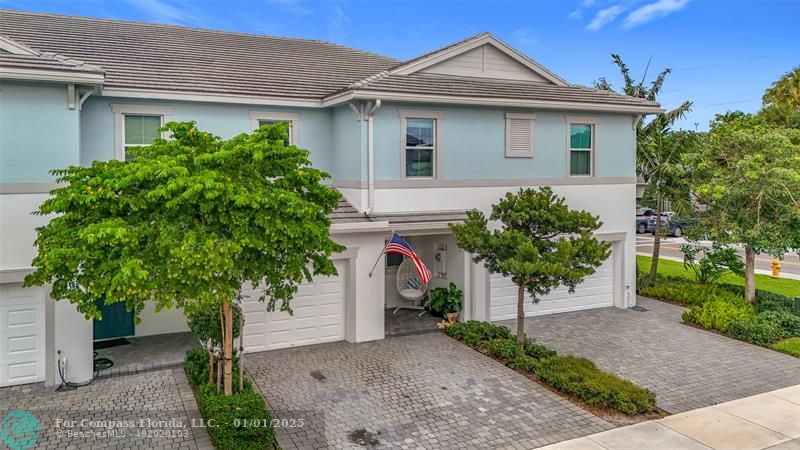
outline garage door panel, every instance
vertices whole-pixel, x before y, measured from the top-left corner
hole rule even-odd
[[[337,270],[340,275],[332,277],[317,277],[311,282],[304,283],[300,286],[291,303],[293,315],[283,312],[266,312],[263,303],[252,303],[244,308],[246,317],[245,334],[245,346],[248,351],[253,352],[335,341],[344,339],[345,267],[343,261],[336,261]],[[263,311],[260,317],[251,323],[251,316]],[[258,298],[258,290],[250,293],[250,298]]]
[[[529,295],[525,293],[525,312],[526,316],[542,315],[582,310],[592,308],[612,306],[614,291],[614,269],[613,255],[601,265],[594,274],[586,279],[581,285],[577,286],[574,293],[570,294],[567,288],[559,288],[554,290],[537,304],[533,304]],[[517,288],[510,279],[493,273],[490,280],[490,314],[491,320],[504,320],[516,318]]]
[[[17,284],[2,284],[0,288],[0,386],[44,381],[45,373],[44,367],[45,351],[45,320],[44,315],[46,296],[43,288],[23,288]]]

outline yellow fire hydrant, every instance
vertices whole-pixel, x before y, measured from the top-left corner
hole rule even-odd
[[[778,259],[773,259],[771,264],[772,272],[772,277],[777,278],[781,277],[780,276],[781,266],[781,261]]]

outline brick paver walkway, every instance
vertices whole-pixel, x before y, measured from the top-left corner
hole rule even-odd
[[[246,367],[278,419],[304,419],[303,427],[279,428],[276,432],[281,448],[351,448],[359,446],[410,448],[531,448],[612,428],[609,424],[493,360],[439,333],[391,338],[374,342],[355,344],[342,342],[252,354],[247,357]]]
[[[645,312],[608,308],[536,317],[526,318],[526,332],[541,342],[563,353],[587,357],[603,368],[656,392],[658,406],[672,413],[677,413],[746,397],[794,385],[800,384],[800,359],[688,326],[682,323],[681,314],[683,308],[655,300],[639,297],[638,304],[649,310]],[[505,322],[513,327],[514,321]]]
[[[41,384],[10,387],[0,389],[0,421],[9,411],[18,410],[30,411],[42,426],[35,449],[97,448],[112,449],[212,449],[209,438],[205,428],[192,428],[191,420],[200,418],[195,401],[182,369],[166,369],[101,379],[88,386],[69,391],[55,392],[54,387],[46,387]]]

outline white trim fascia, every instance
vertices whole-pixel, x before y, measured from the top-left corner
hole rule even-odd
[[[161,126],[171,121],[171,117],[174,112],[174,108],[162,105],[147,105],[125,104],[111,104],[111,108],[114,115],[114,143],[115,159],[124,161],[125,156],[124,133],[124,115],[129,114],[154,115],[161,116]],[[162,131],[162,137],[167,139],[167,133]]]
[[[656,114],[664,112],[662,108],[650,106],[618,105],[601,104],[595,103],[531,100],[493,97],[489,98],[422,94],[364,90],[357,90],[325,98],[322,102],[324,106],[332,106],[351,99],[364,100],[372,100],[380,98],[385,101],[433,103],[457,105],[469,105],[528,108],[556,110],[583,111],[590,111],[620,113]]]
[[[55,189],[66,186],[66,183],[44,182],[13,182],[9,183],[0,183],[0,194],[46,194]]]
[[[411,109],[403,109],[398,109],[398,113],[401,118],[427,118],[440,120],[444,119],[445,113],[444,111],[427,110]]]
[[[381,232],[389,230],[389,221],[377,221],[375,222],[365,222],[343,223],[332,224],[330,227],[330,234],[343,234],[350,233],[373,232]]]
[[[65,82],[70,83],[95,85],[99,85],[103,83],[105,79],[103,74],[76,72],[71,71],[28,69],[5,67],[0,67],[0,79],[9,79],[31,81]]]
[[[492,179],[463,179],[457,180],[425,179],[387,180],[376,180],[375,185],[376,189],[414,189],[437,188],[463,188],[486,187],[509,187],[542,186],[596,185],[634,185],[638,182],[635,176],[628,177],[580,177],[505,179],[496,178]],[[337,188],[348,189],[366,189],[366,182],[357,180],[333,180],[332,185]]]
[[[103,96],[111,97],[130,98],[158,99],[214,103],[245,104],[271,106],[292,106],[299,107],[320,108],[325,106],[321,100],[316,100],[296,99],[276,97],[258,97],[242,95],[228,94],[199,93],[177,91],[159,90],[149,90],[114,88],[106,88],[102,93]]]
[[[599,118],[595,116],[585,116],[569,115],[565,115],[565,123],[570,124],[586,124],[597,125],[599,121]]]
[[[627,234],[626,232],[599,232],[593,234],[598,240],[611,242],[620,241],[625,241]]]
[[[436,231],[449,232],[450,230],[449,225],[455,223],[463,223],[462,219],[452,221],[433,222],[403,223],[396,223],[390,227],[394,231],[401,231],[405,232],[412,231]]]
[[[264,120],[285,122],[289,122],[291,125],[290,138],[290,145],[297,145],[297,127],[301,117],[300,113],[286,112],[254,111],[250,111],[249,115],[251,123],[251,129],[255,130],[259,128],[259,121]]]
[[[570,84],[556,75],[492,35],[488,34],[432,54],[427,57],[414,61],[391,70],[390,74],[406,75],[411,74],[471,50],[487,44],[490,44],[505,54],[526,67],[530,70],[557,85],[562,86],[569,86]]]
[[[0,269],[0,284],[7,283],[16,283],[23,282],[26,276],[33,273],[34,269],[31,267],[25,267],[27,268]]]
[[[34,49],[23,44],[13,40],[5,36],[0,35],[0,50],[4,50],[8,52],[16,55],[39,56],[41,53]]]

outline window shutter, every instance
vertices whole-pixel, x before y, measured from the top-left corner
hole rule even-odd
[[[528,114],[514,114],[508,113],[506,116],[506,157],[533,157],[533,144],[534,122],[535,116]]]

